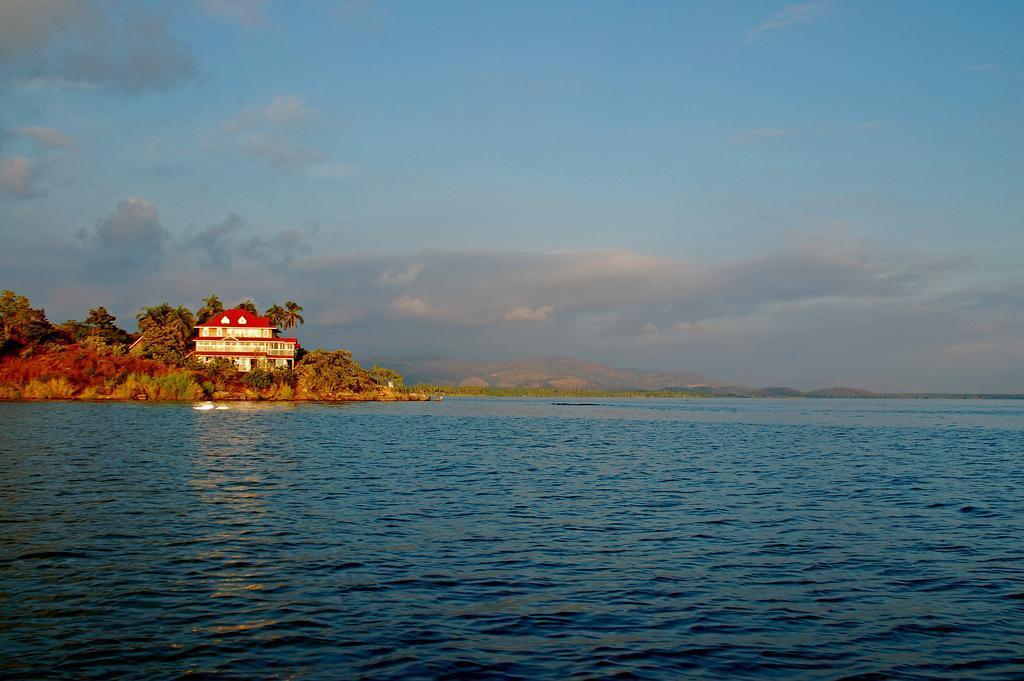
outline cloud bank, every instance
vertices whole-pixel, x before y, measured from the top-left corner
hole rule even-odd
[[[299,335],[307,346],[343,345],[365,355],[396,356],[428,352],[480,359],[502,359],[538,355],[573,355],[621,366],[698,371],[722,379],[756,384],[789,383],[803,388],[843,382],[871,388],[965,389],[950,377],[1024,365],[1024,283],[1015,280],[985,288],[961,285],[979,265],[965,258],[940,258],[813,239],[783,246],[771,255],[713,262],[649,255],[626,250],[560,251],[556,252],[440,251],[405,254],[318,254],[315,230],[290,226],[254,226],[236,212],[203,227],[177,228],[165,226],[155,205],[142,197],[126,198],[61,251],[27,239],[0,256],[10,284],[61,316],[81,315],[80,306],[104,304],[128,319],[140,306],[165,301],[195,305],[212,290],[226,300],[252,298],[261,308],[292,298],[305,306],[308,322]],[[79,259],[81,270],[54,265],[68,256]]]
[[[87,0],[6,0],[0,4],[0,78],[22,85],[35,86],[100,88],[131,94],[151,90],[167,90],[193,78],[197,72],[196,63],[189,48],[171,33],[168,15],[138,3],[111,3]]]

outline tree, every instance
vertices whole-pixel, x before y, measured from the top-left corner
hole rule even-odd
[[[236,305],[234,309],[246,310],[252,314],[258,316],[258,310],[254,303],[251,300],[247,299]]]
[[[32,308],[29,299],[9,290],[4,290],[0,295],[0,353],[23,347],[37,345],[57,337],[56,329],[47,319],[44,310]]]
[[[215,315],[223,312],[224,308],[222,303],[216,294],[211,293],[209,297],[203,301],[203,306],[198,310],[197,315],[198,323],[205,323]]]
[[[270,322],[276,326],[281,326],[287,314],[286,310],[280,306],[275,304],[266,310],[264,316],[268,318]]]
[[[72,319],[55,326],[61,332],[66,335],[69,340],[75,342],[81,342],[90,336],[90,327],[84,322]]]
[[[285,304],[285,314],[282,320],[283,328],[286,330],[293,328],[298,325],[304,324],[304,317],[300,314],[304,308],[293,301],[287,301]]]
[[[173,309],[167,302],[160,305],[144,308],[137,316],[141,340],[137,347],[143,355],[171,362],[181,362],[188,353],[190,348],[193,330],[197,319],[187,307],[179,306]]]
[[[99,338],[107,345],[126,344],[131,336],[115,324],[117,318],[109,313],[104,306],[88,310],[89,314],[84,324],[86,328],[88,336]]]
[[[315,350],[306,354],[295,370],[300,391],[312,397],[327,399],[344,396],[349,393],[362,393],[375,385],[370,375],[353,360],[351,352],[343,350],[331,351]]]
[[[101,306],[89,310],[89,314],[85,322],[85,324],[98,330],[114,328],[115,326],[116,317],[110,314],[105,307]]]
[[[396,388],[403,388],[404,379],[402,375],[395,370],[382,367],[378,365],[374,364],[369,372],[372,379],[379,384],[386,386],[390,383]]]

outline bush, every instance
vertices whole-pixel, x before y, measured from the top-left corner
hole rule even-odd
[[[271,394],[270,399],[286,401],[294,399],[295,391],[291,385],[286,383],[282,384],[279,384]]]
[[[404,387],[404,379],[402,375],[396,371],[391,369],[385,368],[375,364],[370,370],[369,373],[372,379],[379,384],[385,386],[392,384],[394,388],[399,389]]]
[[[275,377],[273,371],[259,367],[252,370],[244,376],[243,383],[248,387],[254,390],[264,390],[274,385],[275,381]]]
[[[212,381],[218,386],[222,386],[229,382],[238,378],[239,372],[234,362],[226,358],[220,357],[201,364],[201,371]]]
[[[195,380],[190,371],[175,371],[163,375],[155,376],[133,373],[129,374],[122,383],[116,386],[112,396],[123,399],[138,399],[142,397],[152,400],[189,401],[202,399],[206,396],[203,388]]]
[[[25,386],[22,396],[27,399],[69,399],[74,395],[75,389],[73,385],[64,377],[60,377],[47,380],[38,379],[32,380],[29,384]]]
[[[350,352],[343,350],[332,351],[315,350],[306,354],[295,369],[299,392],[309,397],[322,399],[343,398],[354,393],[367,392],[376,389],[376,384],[368,373],[354,360]]]

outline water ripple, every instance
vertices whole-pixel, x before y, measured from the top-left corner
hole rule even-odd
[[[181,405],[0,403],[0,674],[5,678],[123,678],[666,679],[680,678],[1024,679],[1024,468],[1020,464],[1024,402],[808,400],[601,401],[557,405],[544,400],[448,400],[394,405],[244,405],[229,411],[198,412]]]

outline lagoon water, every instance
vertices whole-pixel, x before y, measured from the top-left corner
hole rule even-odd
[[[395,678],[627,678],[1024,679],[1024,401],[776,400],[504,400],[449,399],[439,403],[234,405],[224,412],[176,404],[0,403],[0,676],[7,678]]]

